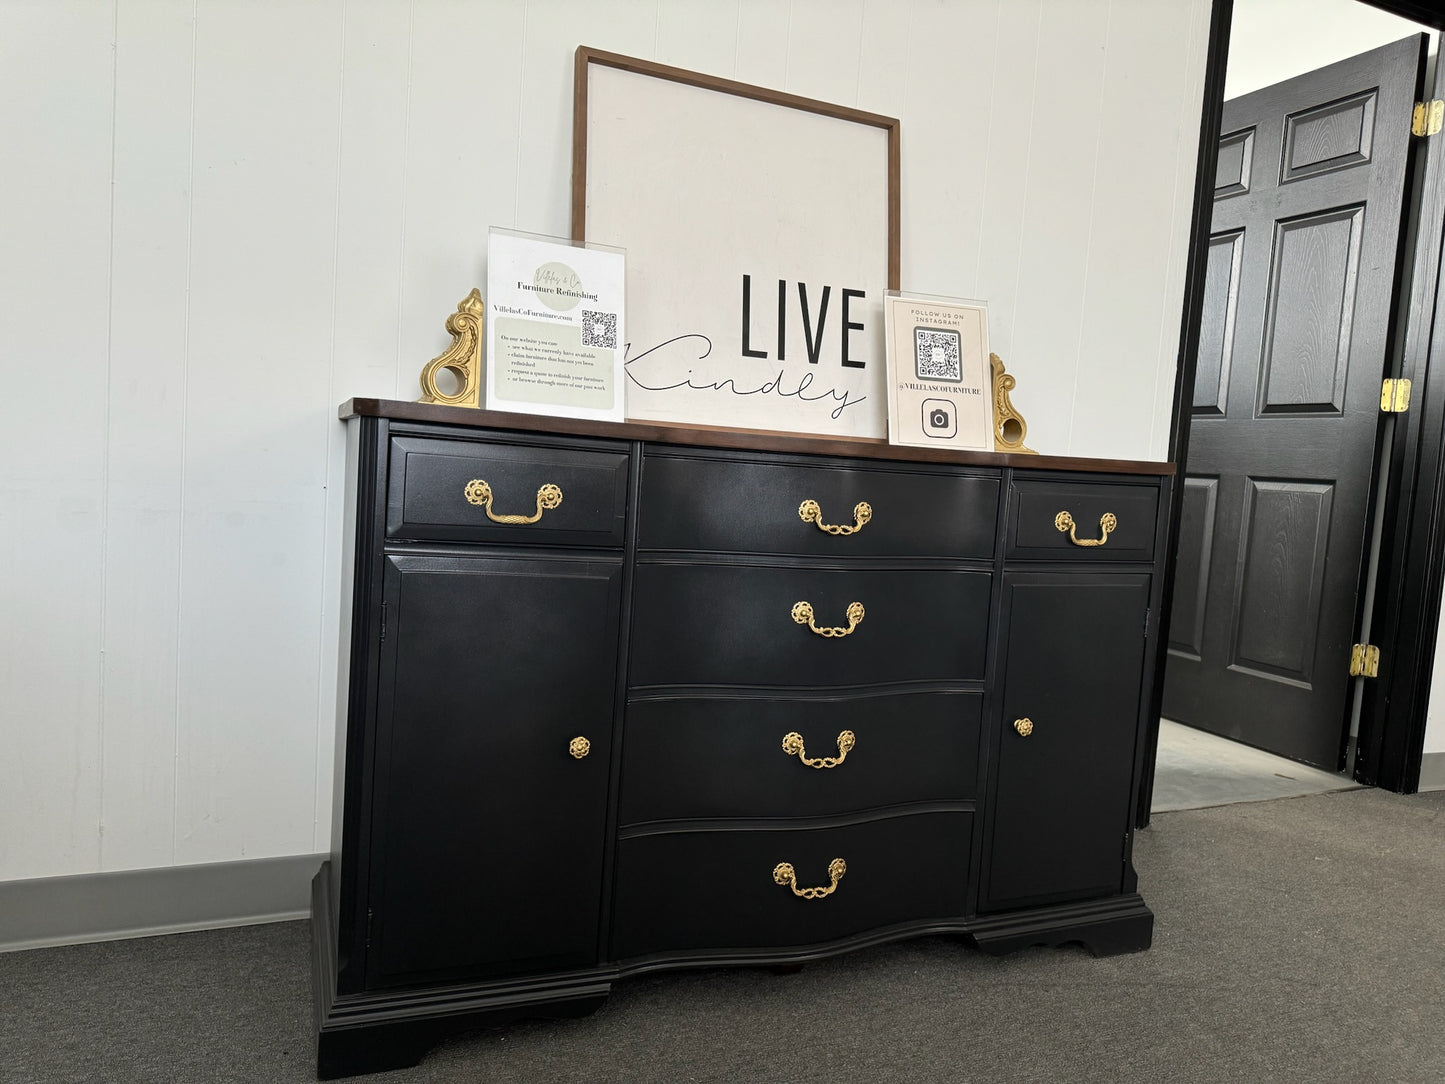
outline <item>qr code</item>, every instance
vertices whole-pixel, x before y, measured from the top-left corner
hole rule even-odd
[[[617,344],[617,314],[582,310],[582,346],[615,349]]]
[[[917,378],[953,381],[962,381],[961,365],[960,334],[957,330],[946,330],[915,327],[915,363]]]

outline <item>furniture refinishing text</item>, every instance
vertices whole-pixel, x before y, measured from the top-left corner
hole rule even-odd
[[[1098,954],[1146,949],[1153,927],[1129,860],[1153,652],[1161,521],[1172,479],[1167,465],[962,453],[734,431],[564,421],[431,405],[355,399],[341,409],[348,422],[348,508],[334,845],[312,891],[319,1076],[334,1077],[412,1064],[449,1031],[522,1017],[580,1015],[598,1006],[618,977],[651,969],[725,964],[792,964],[901,937],[962,933],[987,952],[1080,940]]]

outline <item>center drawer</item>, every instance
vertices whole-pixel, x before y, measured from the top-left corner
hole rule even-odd
[[[939,468],[905,470],[822,464],[784,463],[649,452],[644,461],[638,544],[645,549],[792,554],[800,555],[992,558],[999,492],[998,478]],[[801,510],[809,502],[806,519]]]
[[[885,682],[973,680],[984,676],[991,578],[988,572],[950,569],[777,567],[766,565],[639,561],[635,571],[631,686],[678,685],[854,686]]]
[[[624,837],[618,845],[613,958],[626,959],[669,950],[749,950],[821,944],[872,929],[910,921],[961,917],[965,910],[973,814],[961,811],[932,811],[875,817],[834,827],[683,831]],[[776,869],[782,862],[791,865],[797,890],[826,889],[835,882],[829,868],[840,858],[844,866],[831,893],[800,896]]]
[[[677,698],[634,701],[627,708],[619,819],[622,826],[675,819],[820,816],[848,813],[919,801],[968,800],[975,795],[982,693],[957,691],[821,699]]]

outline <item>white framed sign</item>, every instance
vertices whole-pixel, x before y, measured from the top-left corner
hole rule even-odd
[[[890,291],[884,300],[887,343],[888,394],[890,414],[889,440],[898,445],[993,451],[995,435],[986,303],[916,294],[903,295]]]
[[[494,228],[489,231],[487,251],[487,339],[485,405],[487,409],[620,422],[624,418],[623,369],[625,334],[625,259],[620,251],[582,246],[563,240]]]
[[[899,121],[890,118],[583,47],[577,50],[573,150],[573,237],[627,249],[628,346],[625,365],[626,413],[628,419],[873,438],[887,436],[887,402],[882,302],[886,290],[897,287],[899,260]]]

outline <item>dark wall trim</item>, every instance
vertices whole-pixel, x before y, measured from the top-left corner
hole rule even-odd
[[[1200,137],[1196,160],[1196,180],[1192,210],[1176,380],[1174,390],[1168,458],[1177,464],[1177,482],[1171,495],[1164,551],[1170,555],[1165,567],[1153,688],[1146,742],[1144,771],[1136,816],[1138,828],[1149,823],[1162,703],[1175,572],[1174,550],[1176,546],[1185,489],[1183,480],[1191,419],[1192,394],[1202,314],[1225,77],[1233,4],[1233,0],[1215,0],[1211,17],[1202,100]]]
[[[1428,138],[1416,150],[1424,154],[1406,326],[1399,375],[1413,380],[1411,410],[1396,419],[1395,438],[1389,452],[1390,475],[1371,639],[1381,650],[1380,678],[1366,685],[1354,774],[1356,781],[1407,793],[1418,790],[1445,568],[1445,379],[1445,315],[1441,290],[1445,274],[1445,135]],[[1441,95],[1444,70],[1437,64],[1433,95]],[[1438,27],[1445,23],[1445,13],[1435,13],[1430,21]]]

